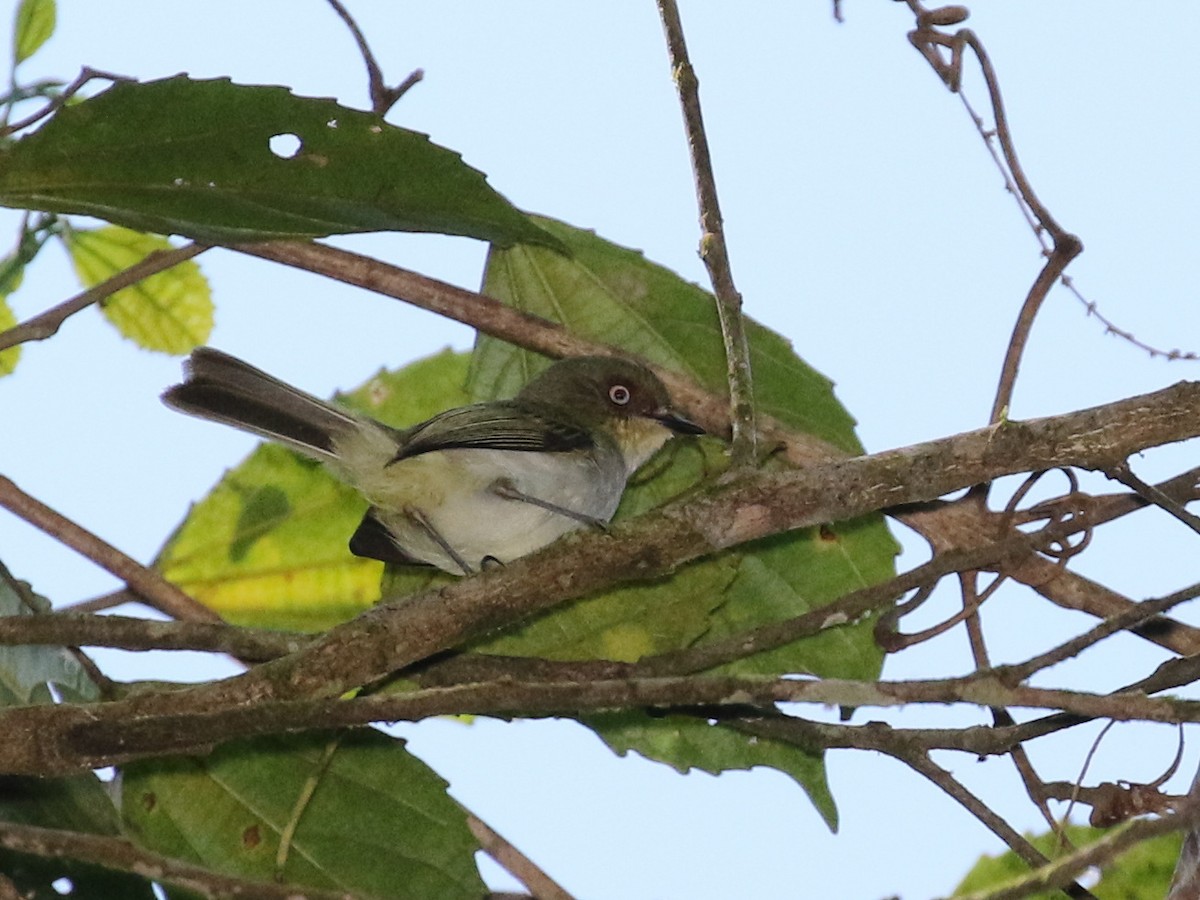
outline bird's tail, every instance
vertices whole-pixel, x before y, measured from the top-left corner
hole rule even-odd
[[[322,462],[336,459],[335,441],[360,428],[362,423],[351,413],[301,391],[234,357],[211,348],[203,347],[195,350],[185,365],[185,381],[164,391],[162,398],[166,405],[180,412],[229,425],[284,444]]]

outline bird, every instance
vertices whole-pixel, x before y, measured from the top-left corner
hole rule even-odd
[[[629,477],[674,435],[703,435],[704,429],[675,411],[664,384],[648,367],[627,358],[600,356],[571,357],[555,362],[526,384],[514,398],[452,408],[408,428],[394,428],[358,412],[308,394],[227,353],[200,346],[186,360],[184,380],[163,392],[163,402],[176,411],[238,428],[289,447],[321,463],[365,498],[370,507],[347,544],[353,554],[390,563],[432,566],[462,577],[527,555],[582,527],[605,528],[615,512]]]

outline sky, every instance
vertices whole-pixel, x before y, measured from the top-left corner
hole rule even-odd
[[[791,339],[801,357],[834,380],[868,450],[883,450],[984,426],[1015,314],[1041,264],[1040,252],[963,108],[905,39],[912,20],[902,3],[844,1],[840,26],[826,3],[680,4],[704,106],[735,276],[749,314]],[[798,787],[774,770],[687,776],[637,758],[617,759],[584,728],[567,723],[434,722],[403,728],[413,750],[451,781],[453,794],[581,898],[922,898],[948,893],[977,856],[1004,848],[954,802],[895,762],[864,753],[834,752],[827,761],[842,828],[832,836]],[[695,203],[685,142],[654,3],[370,3],[349,4],[393,84],[418,66],[427,74],[389,118],[460,152],[517,206],[588,227],[702,284]],[[1109,319],[1161,349],[1200,350],[1200,308],[1195,301],[1199,190],[1193,135],[1200,107],[1193,38],[1200,28],[1200,6],[1178,0],[1155,4],[1155,22],[1136,26],[1126,3],[1056,4],[996,0],[975,5],[971,21],[998,70],[1021,160],[1042,200],[1087,249],[1069,270],[1077,286]],[[89,311],[73,318],[53,340],[28,347],[16,375],[0,381],[0,473],[138,559],[149,561],[192,503],[253,446],[253,439],[166,411],[157,395],[179,378],[179,360],[134,348]],[[138,0],[60,0],[58,32],[23,74],[71,78],[83,64],[145,80],[180,73],[289,87],[364,108],[367,85],[355,46],[328,6],[317,0],[168,4]],[[399,303],[221,250],[200,257],[219,306],[211,343],[319,395],[358,385],[378,369],[472,342],[470,330]],[[1110,334],[1064,289],[1054,290],[1035,326],[1009,414],[1015,420],[1070,411],[1197,378],[1197,363],[1156,360]],[[1137,600],[1200,581],[1194,534],[1153,510],[1104,529],[1076,568]],[[0,560],[60,605],[114,590],[114,579],[7,514],[0,513]],[[1004,589],[984,615],[996,661],[1018,661],[1089,626],[1087,618],[1055,609],[1022,589]],[[386,234],[333,242],[475,290],[486,247],[470,239]],[[1150,781],[1169,764],[1176,747],[1171,729],[1117,727],[1099,749],[1092,776]],[[1166,655],[1124,635],[1039,681],[1110,688],[1145,675]],[[947,754],[936,757],[1021,830],[1041,828],[1008,763]],[[968,672],[971,662],[960,630],[888,660],[885,678],[916,678]],[[225,670],[198,654],[96,654],[115,677],[204,678]],[[78,291],[61,252],[52,247],[29,273],[13,304],[22,320]],[[1073,779],[1097,728],[1046,740],[1030,750],[1047,779]],[[981,721],[976,710],[860,711],[855,720],[937,725]],[[1131,464],[1148,481],[1194,466],[1196,443],[1146,453]],[[905,627],[914,629],[950,614],[955,595],[943,591]],[[895,525],[905,569],[927,558],[920,539]],[[1191,744],[1172,787],[1182,791],[1200,756]],[[977,109],[985,109],[981,78],[970,70],[964,87]],[[0,210],[0,237],[16,230],[17,216]],[[490,884],[513,884],[489,868]],[[1113,489],[1094,475],[1084,485]]]

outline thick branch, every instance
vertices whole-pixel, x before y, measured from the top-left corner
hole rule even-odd
[[[356,698],[272,702],[204,713],[164,712],[134,717],[121,703],[23,707],[0,713],[0,726],[11,739],[0,744],[0,770],[24,774],[64,774],[164,753],[203,752],[212,744],[235,738],[293,731],[357,726],[380,721],[414,721],[449,714],[537,717],[581,714],[588,711],[649,708],[680,712],[696,708],[732,727],[813,750],[832,748],[874,750],[891,754],[951,748],[978,756],[1004,754],[1023,742],[1045,736],[1095,716],[1158,721],[1200,721],[1200,702],[1150,699],[1128,688],[1107,696],[1061,691],[1006,687],[999,674],[920,682],[797,681],[790,679],[704,677],[520,682],[511,677],[483,684],[460,684],[399,695],[383,694]],[[958,728],[896,729],[878,721],[857,725],[830,724],[770,713],[773,703],[806,702],[841,706],[968,702],[979,705],[1000,703],[1073,710],[1017,725]]]
[[[1195,436],[1200,430],[1200,385],[1184,383],[1156,393],[1053,418],[1004,425],[894,451],[797,470],[743,473],[690,499],[665,506],[605,534],[581,533],[507,567],[376,607],[325,634],[301,651],[225,681],[161,695],[147,695],[111,704],[129,719],[150,714],[199,712],[302,697],[333,696],[458,645],[472,637],[619,583],[666,575],[687,562],[754,539],[810,525],[856,517],[891,505],[929,501],[943,494],[1012,473],[1061,466],[1103,468],[1142,449]],[[66,730],[48,723],[16,744],[35,744],[48,772],[74,752]]]
[[[490,298],[386,263],[323,244],[308,242],[270,242],[233,246],[239,252],[302,269],[388,296],[475,327],[484,333],[552,357],[619,353],[618,348],[576,338],[556,323],[516,310]],[[1047,560],[1035,556],[1009,571],[1009,576],[1058,604],[1102,618],[1122,612],[1129,600]],[[928,509],[893,511],[895,517],[924,536],[939,550],[976,547],[994,542],[1000,537],[997,517],[976,506],[959,503]],[[655,369],[679,405],[712,434],[726,433],[730,427],[728,401],[670,370]],[[815,437],[786,429],[768,416],[757,417],[763,443],[780,447],[780,455],[798,467],[845,458],[844,452]],[[1170,622],[1142,635],[1180,653],[1200,652],[1200,632]]]

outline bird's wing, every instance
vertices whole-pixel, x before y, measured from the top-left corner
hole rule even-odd
[[[434,451],[455,448],[493,449],[539,452],[563,452],[591,447],[594,441],[586,429],[525,404],[493,402],[452,409],[414,427],[404,434],[395,461]]]

